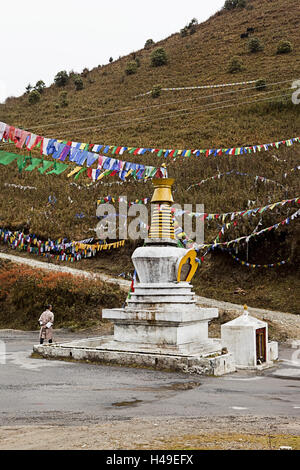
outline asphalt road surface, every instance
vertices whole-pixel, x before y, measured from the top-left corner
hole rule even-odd
[[[132,368],[115,367],[30,358],[33,344],[37,343],[38,333],[25,333],[0,330],[0,345],[6,349],[6,355],[0,355],[0,426],[7,426],[48,423],[70,425],[95,423],[102,421],[154,417],[194,418],[208,416],[233,416],[300,417],[300,352],[286,347],[280,347],[280,362],[276,367],[263,372],[239,372],[221,377],[207,377]],[[74,339],[80,335],[61,332],[56,334],[56,341]]]

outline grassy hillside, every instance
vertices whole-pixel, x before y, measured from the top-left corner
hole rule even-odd
[[[28,104],[28,95],[8,99],[5,105],[0,105],[0,120],[45,136],[99,144],[164,148],[215,148],[266,143],[298,136],[300,127],[300,106],[293,105],[289,97],[292,81],[300,78],[300,46],[298,0],[251,0],[246,9],[219,12],[204,23],[197,26],[195,34],[184,37],[177,33],[153,46],[90,71],[83,76],[84,90],[76,91],[72,79],[63,89],[53,85],[45,90],[39,103],[34,105]],[[300,144],[289,149],[282,147],[278,150],[243,156],[197,157],[166,159],[148,153],[143,156],[132,156],[125,152],[121,159],[158,166],[163,162],[167,164],[169,175],[176,178],[174,196],[177,203],[204,203],[206,212],[225,212],[246,209],[250,199],[256,207],[299,195],[299,172],[295,171],[284,178],[284,173],[299,164]],[[83,177],[77,181],[81,188],[74,186],[66,176],[43,176],[35,171],[18,173],[16,165],[0,168],[1,204],[0,210],[1,226],[30,230],[42,237],[83,239],[94,235],[96,199],[108,195],[127,195],[128,200],[152,196],[151,182],[144,183],[129,181],[121,185],[115,177],[104,179],[97,185],[85,188],[89,180]],[[197,275],[196,284],[203,295],[214,295],[225,300],[249,301],[251,305],[297,311],[295,289],[287,306],[283,295],[287,273],[291,283],[296,289],[299,229],[296,222],[249,244],[249,262],[261,264],[272,263],[293,256],[288,267],[252,271],[239,265],[226,255],[214,253]],[[267,90],[257,91],[254,84],[222,89],[164,92],[156,100],[150,96],[135,98],[138,94],[146,92],[158,84],[164,87],[178,87],[239,82],[261,78],[267,81]],[[85,261],[93,268],[101,266],[110,271],[130,269],[130,255],[134,246],[128,243],[126,248],[113,257],[119,261],[112,263],[108,254],[96,260]],[[285,188],[273,184],[257,183],[250,177],[230,176],[206,183],[187,192],[189,186],[213,175],[231,170],[267,177],[282,184]],[[228,282],[236,278],[239,285],[247,283],[250,276],[252,284],[264,285],[261,294],[235,297]],[[224,240],[251,233],[259,222],[259,217],[245,219],[225,235]],[[264,50],[256,53],[248,53],[247,40],[239,37],[249,27],[255,27],[255,34],[264,44]],[[286,207],[264,214],[262,220],[263,228],[278,222],[294,212],[296,207]],[[150,55],[156,47],[163,47],[167,52],[168,64],[160,67],[150,67]],[[234,74],[228,73],[228,62],[237,55],[244,65],[244,71]],[[288,54],[276,54],[277,44],[282,39],[287,39],[293,43],[293,51]],[[218,233],[219,225],[212,221],[206,228],[206,240],[210,241]],[[140,64],[135,75],[125,75],[126,65],[136,57]],[[57,107],[62,89],[67,92],[68,107]],[[38,189],[24,191],[4,184],[6,183],[33,186]],[[48,203],[48,195],[55,195],[57,202],[54,206]],[[241,245],[239,256],[245,260],[245,248]],[[1,149],[14,150],[11,145],[1,145]],[[86,215],[81,220],[75,216],[79,213]],[[279,295],[274,296],[274,289],[278,289]],[[270,276],[270,282],[261,282]]]

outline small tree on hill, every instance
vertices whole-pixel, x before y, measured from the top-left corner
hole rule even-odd
[[[127,75],[131,75],[136,73],[138,68],[138,65],[136,61],[132,61],[128,62],[126,67],[125,72]]]
[[[61,71],[59,72],[58,72],[54,79],[55,84],[59,87],[63,87],[67,84],[69,80],[69,76],[67,72],[65,71]]]
[[[151,93],[152,98],[156,98],[160,96],[162,87],[161,85],[155,85],[152,90]]]
[[[231,10],[235,8],[236,8],[237,2],[237,0],[226,0],[224,6],[225,9],[227,10]]]
[[[277,50],[277,54],[281,54],[290,53],[293,49],[292,43],[290,41],[286,40],[282,40],[278,43]]]
[[[79,76],[81,75],[75,75],[74,77],[74,81],[75,89],[78,91],[83,89],[84,87],[83,81],[81,77]]]
[[[112,63],[113,62],[113,58],[111,56],[109,59],[109,63]]]
[[[154,39],[148,39],[145,44],[144,47],[145,49],[149,49],[156,43],[152,40]]]
[[[252,38],[248,43],[248,48],[250,52],[254,53],[259,52],[264,50],[264,46],[262,42],[261,42],[259,38]]]
[[[196,25],[198,25],[198,20],[195,18],[193,18],[190,22],[187,27],[190,35],[194,34],[196,31]]]
[[[190,22],[190,23],[180,30],[180,33],[182,37],[186,37],[189,33],[191,35],[195,33],[196,31],[196,25],[198,25],[198,20],[195,18],[193,18]]]
[[[36,90],[33,90],[29,93],[28,100],[31,105],[35,104],[39,102],[41,97],[40,93]]]
[[[46,87],[45,83],[43,82],[45,81],[40,80],[36,83],[35,87],[35,91],[36,89],[40,94],[43,93],[43,92]]]
[[[27,94],[29,94],[33,88],[31,84],[29,83],[25,89]]]
[[[261,91],[267,88],[266,80],[264,79],[260,79],[258,80],[257,80],[255,85],[257,90],[260,91]]]
[[[247,1],[245,0],[226,0],[224,6],[225,9],[228,10],[232,10],[236,8],[245,8],[247,5]]]
[[[166,52],[166,51],[161,47],[154,50],[151,55],[151,65],[154,67],[162,66],[166,64],[167,64],[168,60]]]
[[[181,37],[185,37],[188,36],[188,27],[186,26],[180,30]]]
[[[67,97],[67,93],[66,91],[62,91],[59,96],[59,103],[60,107],[67,107],[69,103],[68,102]]]
[[[86,78],[87,77],[89,73],[89,69],[88,68],[84,68],[82,72],[82,76]]]
[[[237,73],[241,72],[244,68],[244,67],[241,61],[238,57],[233,57],[229,63],[228,68],[228,72],[231,73]]]

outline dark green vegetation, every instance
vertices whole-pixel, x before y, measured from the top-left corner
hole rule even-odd
[[[29,105],[27,94],[19,98],[9,98],[5,105],[0,105],[0,120],[49,137],[99,144],[183,149],[190,148],[216,148],[268,143],[300,135],[300,107],[291,103],[292,81],[300,78],[299,0],[284,1],[253,0],[245,7],[219,12],[203,24],[194,24],[195,32],[184,37],[179,32],[156,44],[150,44],[144,49],[81,75],[84,87],[78,94],[73,81],[60,74],[56,83],[44,90],[38,103]],[[256,207],[299,195],[299,171],[283,175],[299,164],[300,144],[295,144],[291,149],[283,147],[251,155],[165,159],[152,154],[132,156],[125,152],[121,159],[158,166],[163,162],[167,164],[169,175],[176,178],[174,197],[177,203],[204,203],[206,212],[220,213],[247,208],[250,199]],[[90,181],[82,176],[77,182],[82,189],[70,184],[74,181],[64,176],[43,176],[35,171],[18,173],[16,164],[0,169],[1,204],[0,211],[1,225],[32,231],[41,237],[82,239],[93,236],[91,228],[95,227],[96,200],[107,195],[127,195],[129,201],[150,196],[153,192],[151,182],[143,183],[129,181],[121,185],[115,177],[104,179],[96,186],[84,187]],[[297,312],[297,276],[299,225],[295,222],[249,242],[249,262],[261,264],[272,263],[292,257],[290,265],[270,270],[251,270],[236,263],[227,255],[214,252],[197,272],[195,283],[197,292],[201,295],[262,307]],[[117,273],[133,269],[129,258],[135,246],[128,242],[123,250],[98,255],[97,259],[82,261],[82,266]],[[171,92],[160,91],[154,101],[151,95],[135,98],[139,94],[155,89],[157,83],[163,88],[227,83],[265,79],[266,88],[257,90],[256,84],[220,89]],[[187,192],[188,186],[216,174],[218,170],[222,173],[232,170],[263,176],[281,183],[284,188],[271,183],[255,182],[255,178],[231,176],[208,182]],[[259,216],[244,219],[226,233],[223,241],[252,233],[260,220]],[[262,214],[262,229],[284,219],[296,211],[296,207],[290,205]],[[265,48],[252,54],[248,49],[248,41],[239,37],[250,27],[255,29],[254,35]],[[168,61],[163,67],[151,67],[151,54],[158,48],[164,48]],[[218,234],[220,225],[215,221],[206,226],[205,239],[210,242]],[[289,54],[277,54],[277,46],[283,37],[294,46]],[[230,73],[227,66],[234,56],[244,65],[237,75]],[[127,63],[139,59],[139,66],[134,74],[126,74]],[[35,186],[37,190],[22,190],[4,185],[7,183]],[[246,246],[240,245],[238,256],[246,260]],[[48,204],[49,195],[55,195],[57,204]],[[234,294],[237,286],[246,291],[246,295]],[[14,151],[8,144],[4,149]],[[62,88],[68,95],[61,96]],[[81,219],[75,216],[84,213]]]

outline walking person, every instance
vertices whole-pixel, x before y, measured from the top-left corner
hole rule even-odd
[[[50,304],[46,306],[46,310],[42,313],[39,319],[39,322],[41,326],[40,333],[40,344],[44,344],[44,340],[48,340],[49,344],[53,343],[52,342],[53,332],[54,315],[52,311],[52,305]]]

